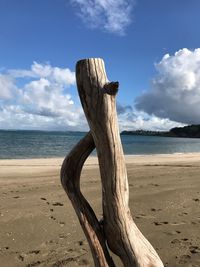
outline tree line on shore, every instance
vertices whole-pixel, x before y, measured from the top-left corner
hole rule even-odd
[[[127,131],[123,131],[122,130],[121,135],[137,135],[148,136],[152,136],[171,137],[175,137],[194,138],[200,138],[200,124],[198,125],[190,125],[182,127],[177,127],[173,128],[168,131],[160,131],[142,130]]]

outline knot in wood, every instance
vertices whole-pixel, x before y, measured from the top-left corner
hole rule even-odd
[[[110,95],[116,95],[118,91],[119,86],[119,82],[118,81],[116,82],[109,82],[104,85],[103,89],[104,93],[106,93]]]

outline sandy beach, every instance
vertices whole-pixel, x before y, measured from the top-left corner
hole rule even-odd
[[[0,266],[4,267],[61,266],[93,266],[93,262],[89,247],[70,202],[60,184],[59,173],[63,159],[59,158],[47,159],[5,160],[0,160]],[[130,194],[130,206],[133,217],[138,227],[154,246],[166,266],[171,267],[200,267],[200,153],[182,154],[139,156],[126,156],[126,161],[128,174]],[[101,204],[101,188],[97,158],[91,157],[87,161],[84,167],[81,178],[83,194],[90,202],[98,217],[102,217]],[[119,259],[113,256],[117,266],[122,266]]]

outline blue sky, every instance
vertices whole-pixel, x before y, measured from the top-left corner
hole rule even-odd
[[[74,72],[76,61],[83,58],[100,57],[104,59],[109,79],[120,81],[120,88],[117,100],[120,129],[146,129],[165,130],[175,126],[194,123],[199,123],[200,101],[200,52],[199,48],[200,42],[199,15],[200,1],[196,0],[136,0],[68,0],[0,0],[0,129],[78,130],[87,129],[87,125],[79,101],[75,83]]]

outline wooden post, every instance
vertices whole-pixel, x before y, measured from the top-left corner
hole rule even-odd
[[[118,89],[118,82],[109,82],[107,78],[103,60],[98,58],[81,60],[77,63],[76,70],[77,87],[81,101],[91,132],[90,137],[94,142],[97,151],[101,176],[102,188],[103,222],[103,229],[104,235],[96,239],[100,240],[104,239],[104,242],[95,243],[90,234],[91,229],[98,229],[99,224],[96,219],[91,221],[90,229],[85,231],[87,224],[83,219],[81,222],[92,250],[95,266],[113,266],[113,262],[110,257],[106,248],[106,242],[113,253],[119,256],[125,267],[162,267],[164,266],[158,255],[152,246],[142,234],[135,224],[132,218],[129,207],[129,192],[126,167],[120,137],[117,118],[116,107],[116,96]],[[65,162],[62,168],[61,175],[62,183],[68,195],[73,194],[72,203],[77,202],[77,196],[73,193],[77,191],[78,184],[71,188],[66,182],[66,177],[73,177],[73,173],[77,171],[73,166],[82,157],[81,153],[86,157],[90,154],[83,151],[88,151],[87,146],[83,144],[67,169]],[[76,211],[79,217],[81,202],[79,205],[73,204]],[[80,172],[85,158],[79,166],[78,176],[80,177]],[[102,263],[99,262],[99,256],[104,259]],[[101,252],[96,259],[96,255],[100,248]],[[90,215],[94,218],[94,213],[90,210]],[[88,210],[84,210],[88,215]],[[96,233],[101,231],[95,231]]]

